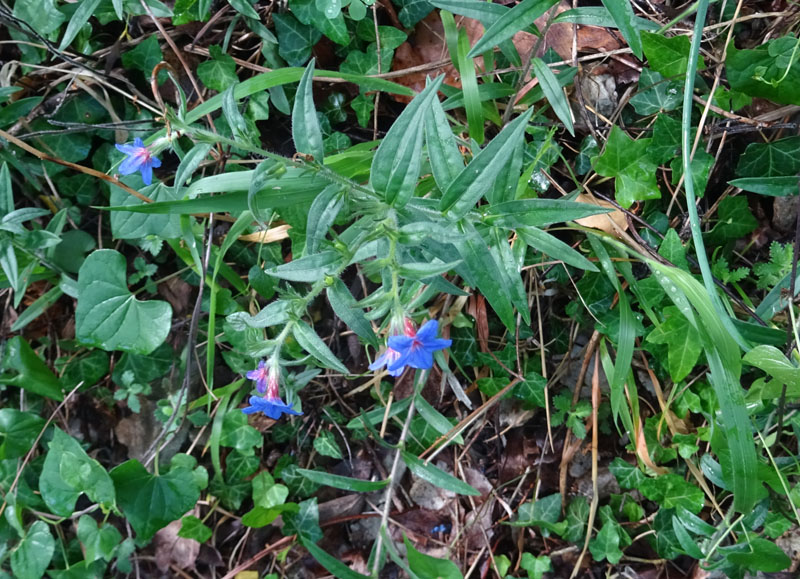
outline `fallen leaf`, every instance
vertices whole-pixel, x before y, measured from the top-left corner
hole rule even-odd
[[[157,532],[154,539],[156,564],[162,572],[166,572],[172,565],[182,570],[194,568],[196,559],[200,549],[200,544],[197,540],[181,538],[178,534],[182,525],[182,520],[178,519]],[[196,516],[200,513],[193,510],[185,514],[189,515],[193,514]]]
[[[628,224],[626,216],[624,212],[618,209],[610,202],[598,199],[590,193],[581,193],[576,197],[575,201],[588,204],[596,205],[602,207],[614,209],[611,213],[595,215],[574,220],[580,225],[587,227],[601,230],[612,235],[619,236],[619,233],[627,230]]]
[[[239,236],[238,240],[243,241],[261,243],[263,244],[276,242],[288,238],[288,231],[292,226],[285,224],[279,226],[273,227],[266,230],[260,231],[253,233]]]

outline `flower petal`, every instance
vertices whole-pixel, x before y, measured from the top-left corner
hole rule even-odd
[[[151,157],[150,161],[153,168],[158,168],[161,166],[161,160],[155,157]]]
[[[126,144],[116,144],[115,146],[117,150],[127,155],[131,155],[135,154],[138,148],[132,145]]]
[[[152,182],[152,171],[151,162],[146,162],[142,164],[140,169],[143,181],[146,185],[150,185]]]
[[[138,148],[143,148],[144,146],[144,144],[141,138],[137,137],[135,137],[134,140],[134,146]]]
[[[438,320],[429,320],[418,330],[416,336],[418,340],[424,342],[435,338],[438,332]]]
[[[127,175],[132,174],[140,170],[142,163],[142,161],[140,157],[134,154],[130,156],[123,161],[119,167],[119,172],[123,175]]]
[[[396,336],[390,336],[388,340],[389,348],[398,352],[403,353],[413,344],[415,338],[410,337],[402,335]]]

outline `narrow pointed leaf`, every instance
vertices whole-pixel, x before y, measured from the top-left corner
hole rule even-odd
[[[523,0],[496,20],[484,33],[480,40],[475,44],[468,54],[469,57],[474,57],[498,45],[502,42],[509,39],[515,34],[530,25],[555,4],[558,0]]]
[[[298,320],[294,325],[293,332],[295,338],[300,346],[325,366],[346,375],[350,372],[335,356],[324,342],[311,327],[302,321]]]
[[[313,99],[312,81],[314,72],[314,58],[307,65],[299,84],[292,112],[292,134],[296,150],[300,153],[310,155],[320,163],[323,159],[323,138]]]
[[[418,477],[440,488],[448,490],[460,494],[470,496],[479,496],[480,492],[470,485],[463,481],[447,473],[433,465],[424,463],[421,459],[410,453],[403,451],[402,458],[413,474]]]

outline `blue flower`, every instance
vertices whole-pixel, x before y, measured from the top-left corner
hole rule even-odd
[[[140,171],[145,184],[150,185],[152,181],[152,168],[157,168],[161,166],[161,161],[152,155],[149,148],[145,147],[142,140],[136,137],[133,145],[127,144],[116,144],[116,149],[128,156],[123,160],[119,168],[119,172],[123,175],[128,175]]]
[[[249,400],[250,405],[242,410],[244,414],[251,414],[260,411],[273,420],[278,420],[283,414],[299,416],[303,412],[296,411],[291,404],[286,404],[279,398],[251,396]]]
[[[400,353],[391,348],[387,348],[373,363],[369,365],[369,369],[373,371],[377,370],[385,365],[388,367],[392,366],[394,362],[399,358]],[[389,375],[396,377],[401,375],[405,371],[405,366],[403,366],[392,370],[388,371]]]
[[[448,339],[437,338],[438,324],[437,320],[429,320],[413,336],[405,335],[391,336],[388,340],[389,348],[400,354],[397,358],[386,367],[390,373],[406,366],[419,369],[430,369],[433,365],[433,352],[449,347],[453,342]]]

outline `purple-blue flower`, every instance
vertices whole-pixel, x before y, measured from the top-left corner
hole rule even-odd
[[[116,144],[116,149],[128,156],[123,160],[119,168],[119,172],[123,175],[128,175],[140,171],[145,184],[150,185],[152,181],[152,168],[157,168],[161,166],[161,162],[158,158],[154,157],[148,147],[145,147],[143,141],[137,137],[134,141],[133,145],[127,144]]]
[[[400,353],[392,349],[387,347],[385,351],[371,364],[369,365],[369,369],[375,371],[384,366],[391,367],[395,361],[399,358]],[[405,371],[405,366],[402,366],[393,370],[388,370],[389,375],[396,377],[401,375]]]
[[[249,400],[250,405],[242,410],[246,414],[251,414],[260,411],[273,420],[278,420],[284,414],[302,416],[302,412],[296,411],[291,404],[284,403],[279,395],[278,367],[271,363],[267,365],[262,359],[256,369],[246,373],[247,378],[256,381],[257,390],[261,393],[265,393],[264,397],[251,396]]]
[[[404,335],[390,336],[388,340],[388,347],[401,355],[386,367],[389,372],[408,366],[419,369],[430,369],[433,365],[433,352],[449,347],[453,342],[448,339],[437,338],[438,326],[438,320],[429,320],[413,335]]]
[[[286,404],[279,398],[275,398],[251,396],[249,400],[250,405],[242,410],[246,414],[251,414],[260,411],[273,420],[278,420],[283,414],[300,416],[302,412],[296,411],[290,404]]]

